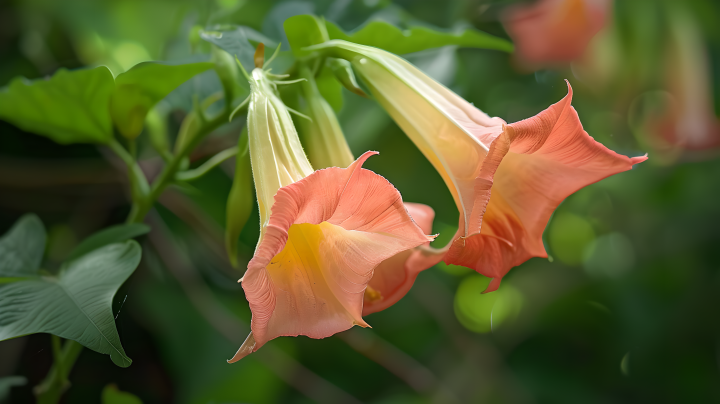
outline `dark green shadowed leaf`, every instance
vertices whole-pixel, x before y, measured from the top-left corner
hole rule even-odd
[[[0,118],[12,123],[25,131],[48,137],[60,144],[81,143],[106,143],[112,138],[112,127],[110,115],[108,111],[108,103],[115,86],[112,74],[107,67],[101,66],[93,69],[83,69],[71,71],[61,69],[49,79],[41,79],[30,81],[23,78],[17,78],[0,91]]]
[[[141,255],[141,250],[138,244],[132,241],[108,245],[63,265],[58,277],[43,276],[38,278],[0,285],[0,341],[34,333],[50,333],[68,339],[74,340],[91,349],[104,354],[109,354],[116,365],[127,368],[132,362],[125,353],[120,342],[111,307],[113,298],[119,287],[133,272],[139,263]]]
[[[102,404],[142,404],[141,400],[133,394],[119,390],[115,384],[109,384],[103,389],[102,394]]]
[[[266,47],[273,48],[277,46],[277,42],[248,27],[240,26],[217,26],[212,29],[203,31],[200,34],[202,39],[219,47],[231,55],[239,59],[246,71],[250,72],[254,67],[253,57],[257,43],[263,43]]]
[[[3,278],[6,280],[15,280],[30,276],[37,276],[44,252],[46,240],[46,234],[44,226],[38,217],[33,214],[28,214],[19,219],[14,225],[0,240],[0,283],[4,283]]]
[[[113,226],[102,230],[92,235],[85,239],[72,250],[67,259],[69,261],[77,258],[101,247],[114,243],[122,242],[139,236],[147,233],[151,230],[148,225],[140,223],[132,223]]]
[[[116,81],[116,89],[110,100],[110,111],[114,122],[121,134],[127,138],[134,138],[139,135],[142,130],[146,116],[152,107],[180,85],[196,75],[213,67],[213,63],[205,62],[175,65],[152,62],[144,62],[133,67],[128,71],[117,76]]]
[[[339,39],[363,45],[376,47],[397,54],[403,54],[422,51],[428,49],[452,45],[466,47],[499,50],[509,52],[514,50],[512,43],[504,39],[471,28],[456,32],[444,32],[424,27],[415,27],[405,30],[383,21],[371,21],[357,30],[349,34],[343,31],[333,23],[326,22],[327,31],[330,39]]]

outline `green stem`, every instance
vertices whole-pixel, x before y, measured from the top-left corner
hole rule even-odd
[[[200,178],[219,165],[230,158],[238,154],[238,147],[236,146],[217,153],[200,166],[194,169],[183,171],[176,174],[176,179],[182,181],[192,181]]]
[[[52,367],[43,382],[34,388],[38,404],[55,404],[59,402],[61,396],[69,386],[68,376],[81,351],[83,346],[77,342],[72,340],[67,340],[60,350],[61,338],[52,334],[53,351],[55,359]]]
[[[163,169],[151,186],[149,196],[145,199],[145,203],[138,205],[137,210],[133,210],[127,220],[127,223],[141,222],[152,206],[154,202],[164,190],[174,180],[183,160],[197,145],[205,136],[223,124],[227,122],[230,113],[229,109],[224,111],[212,119],[203,121],[202,125],[198,130],[193,139],[184,144],[178,152]]]
[[[137,216],[142,210],[144,205],[148,204],[148,199],[150,192],[150,187],[144,174],[133,156],[116,140],[112,139],[108,145],[124,163],[128,168],[128,177],[130,182],[131,188],[132,203],[131,212],[127,219],[127,223],[133,223],[139,221]]]

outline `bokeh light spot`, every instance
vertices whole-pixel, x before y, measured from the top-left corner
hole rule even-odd
[[[625,354],[625,355],[622,359],[620,365],[621,373],[625,376],[629,376],[629,358],[630,352],[629,352]]]
[[[583,252],[586,246],[592,242],[595,237],[592,225],[585,219],[577,215],[570,213],[559,213],[554,216],[551,225],[549,235],[550,246],[554,257],[568,265],[580,265],[583,261]]]
[[[464,327],[474,332],[485,333],[493,331],[503,324],[515,318],[521,309],[523,300],[521,292],[505,281],[496,292],[481,294],[490,282],[489,278],[476,274],[472,274],[463,279],[455,296],[454,307],[457,318]]]

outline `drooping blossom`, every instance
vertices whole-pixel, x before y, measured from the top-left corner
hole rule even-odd
[[[508,8],[502,16],[503,23],[516,46],[517,53],[522,60],[532,63],[549,63],[568,62],[580,57],[591,40],[605,25],[608,19],[612,4],[610,0],[540,0],[532,4],[515,5]]]
[[[413,221],[406,211],[399,193],[385,178],[361,167],[365,160],[376,152],[367,152],[345,169],[335,167],[314,171],[301,146],[287,108],[277,96],[269,75],[257,67],[250,78],[251,94],[248,116],[248,129],[251,160],[260,211],[261,231],[259,243],[241,282],[252,312],[251,333],[230,362],[234,362],[255,351],[268,341],[279,336],[305,335],[314,338],[324,338],[357,325],[368,326],[362,317],[364,292],[375,268],[386,259],[431,240]]]
[[[659,148],[684,149],[706,149],[720,146],[720,122],[714,112],[709,58],[699,28],[682,7],[671,8],[668,18],[669,24],[667,31],[669,38],[664,48],[666,52],[663,60],[666,70],[664,75],[665,89],[670,96],[663,109],[653,117],[649,117],[645,131],[650,143]]]
[[[352,164],[354,159],[336,116],[331,107],[319,92],[311,71],[305,67],[300,67],[300,76],[306,80],[302,84],[302,94],[307,106],[306,113],[312,119],[303,121],[304,139],[311,162],[315,168],[346,167]],[[440,262],[440,257],[428,253],[419,247],[400,252],[384,261],[376,268],[364,293],[363,316],[388,308],[407,294],[419,273]],[[425,234],[431,234],[434,215],[433,209],[426,205],[408,202],[404,204],[408,213]],[[428,241],[423,246],[430,246]]]
[[[512,268],[532,257],[547,257],[542,240],[542,234],[551,215],[562,200],[579,189],[614,174],[631,169],[634,164],[644,161],[646,156],[630,158],[614,153],[598,143],[584,131],[575,110],[571,105],[572,88],[565,98],[534,117],[508,125],[502,119],[490,117],[401,58],[382,50],[341,41],[330,41],[312,48],[351,60],[355,71],[362,77],[374,96],[440,173],[451,192],[460,212],[459,229],[452,242],[442,249],[423,249],[428,256],[441,256],[446,263],[466,266],[493,279],[486,292],[497,290],[503,276]]]

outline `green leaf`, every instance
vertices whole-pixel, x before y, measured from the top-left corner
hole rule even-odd
[[[30,81],[23,78],[17,78],[0,91],[0,118],[14,124],[23,130],[48,137],[60,144],[81,143],[107,143],[112,137],[112,125],[108,107],[108,103],[115,86],[112,74],[107,67],[102,66],[92,69],[83,69],[71,71],[61,69],[49,79],[41,79]]]
[[[133,67],[128,71],[117,76],[115,81],[116,87],[110,101],[110,113],[115,124],[122,135],[131,139],[139,135],[142,130],[146,116],[152,107],[180,85],[196,75],[213,67],[213,63],[205,62],[185,64],[169,64],[153,62],[143,62]]]
[[[387,22],[375,20],[369,22],[357,30],[349,34],[343,31],[333,23],[326,22],[326,27],[330,39],[339,39],[363,45],[376,47],[397,54],[405,54],[450,45],[466,47],[498,50],[512,52],[514,48],[511,42],[494,36],[481,31],[470,28],[457,32],[444,32],[425,27],[413,27],[403,30]]]
[[[63,265],[58,276],[41,276],[39,269],[33,278],[11,283],[0,285],[0,341],[34,333],[50,333],[68,339],[74,340],[91,349],[104,354],[109,354],[116,365],[127,368],[132,362],[124,352],[116,329],[111,307],[113,298],[118,288],[133,272],[140,261],[141,249],[135,241],[108,245]]]
[[[283,26],[289,42],[294,54],[298,57],[308,54],[303,48],[324,42],[330,39],[328,33],[322,20],[313,15],[306,14],[304,15],[297,15],[289,18],[284,22]]]
[[[142,404],[142,402],[139,398],[132,394],[127,392],[120,391],[115,384],[109,384],[105,386],[102,392],[102,404]]]
[[[10,393],[10,389],[13,387],[20,386],[27,384],[27,379],[22,376],[7,376],[0,378],[0,403],[4,403],[8,397]]]
[[[235,56],[239,59],[246,71],[250,72],[254,67],[254,62],[253,58],[257,44],[262,43],[267,47],[274,47],[278,45],[277,42],[248,27],[242,26],[216,26],[209,30],[201,31],[200,36],[202,39],[219,47],[231,55]]]
[[[86,238],[72,250],[67,259],[68,261],[79,257],[99,248],[110,244],[122,242],[139,236],[147,233],[151,230],[148,225],[140,223],[132,223],[113,226],[104,229]]]
[[[14,225],[0,240],[0,284],[4,278],[21,278],[31,276],[36,276],[42,260],[46,242],[46,234],[44,226],[38,217],[33,214],[28,214],[20,218]]]

